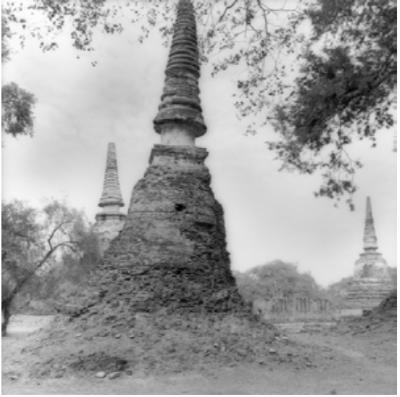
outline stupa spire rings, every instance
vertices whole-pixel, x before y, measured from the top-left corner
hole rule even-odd
[[[205,134],[206,130],[201,108],[199,84],[200,71],[199,54],[197,42],[196,22],[193,6],[191,0],[179,0],[177,8],[177,14],[169,57],[165,73],[165,84],[158,113],[154,121],[155,131],[161,135],[161,143],[168,145],[187,145],[194,146],[194,139]]]
[[[121,193],[118,174],[118,170],[116,154],[116,150],[115,143],[108,143],[107,155],[106,166],[104,179],[103,190],[99,203],[99,207],[114,206],[124,207],[124,205]]]
[[[116,154],[116,147],[114,143],[109,143],[107,149],[107,155],[106,164],[103,187],[103,191],[98,205],[101,209],[100,213],[97,213],[95,218],[96,220],[93,231],[97,234],[98,238],[100,253],[103,254],[108,247],[111,241],[118,235],[124,224],[126,215],[120,212],[122,207],[124,206],[119,183],[118,170]]]
[[[370,197],[367,197],[366,208],[366,214],[364,230],[363,243],[365,251],[376,251],[378,248],[378,246],[373,217],[372,212],[371,200]]]

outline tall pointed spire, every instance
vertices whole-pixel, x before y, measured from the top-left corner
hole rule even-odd
[[[120,207],[123,207],[124,205],[120,189],[117,164],[115,143],[108,143],[107,156],[105,173],[103,187],[103,191],[98,205],[101,207],[101,211],[95,215],[96,222],[94,226],[94,232],[98,235],[99,246],[101,254],[105,252],[112,240],[118,235],[124,224],[126,217],[126,215],[120,212]]]
[[[196,23],[193,5],[190,0],[179,0],[177,11],[177,16],[174,27],[174,32],[166,71],[165,84],[158,113],[154,121],[154,126],[157,133],[161,134],[161,143],[169,145],[194,145],[194,139],[206,133],[206,127],[203,119],[199,93],[198,82],[200,75],[199,55],[197,41]]]
[[[366,214],[364,232],[363,242],[364,244],[364,250],[367,251],[376,251],[378,248],[377,239],[375,230],[370,197],[367,197],[366,208]]]
[[[206,131],[200,105],[198,84],[199,70],[194,9],[190,0],[179,0],[178,13],[166,75],[166,83],[158,116],[154,122],[156,129],[161,135],[161,144],[154,145],[149,160],[149,165],[144,175],[133,187],[128,213],[123,228],[110,245],[104,256],[101,285],[104,293],[104,300],[113,312],[123,309],[125,325],[130,326],[137,312],[147,312],[149,321],[160,318],[158,311],[173,315],[180,313],[236,313],[249,314],[240,295],[230,268],[229,255],[227,251],[223,209],[215,198],[211,186],[211,175],[205,163],[208,153],[207,149],[194,146],[194,139]],[[115,302],[121,302],[119,308],[115,310]],[[106,311],[99,312],[102,317]]]
[[[120,189],[117,164],[115,143],[109,143],[108,145],[106,166],[104,179],[103,190],[101,198],[99,203],[99,207],[112,206],[118,206],[122,207],[124,205]]]

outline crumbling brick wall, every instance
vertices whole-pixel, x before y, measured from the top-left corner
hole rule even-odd
[[[242,309],[244,305],[236,286],[235,280],[230,270],[229,255],[226,248],[224,220],[222,206],[216,201],[210,186],[211,176],[204,162],[208,152],[204,149],[198,148],[156,145],[151,155],[149,167],[144,176],[133,189],[128,215],[123,229],[105,253],[103,265],[95,282],[103,302],[112,306],[116,310],[117,306],[132,312],[152,312],[160,309],[172,311],[197,311],[220,312]]]

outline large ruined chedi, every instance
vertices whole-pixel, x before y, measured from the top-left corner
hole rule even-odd
[[[155,129],[161,136],[161,144],[153,146],[145,176],[134,186],[124,227],[105,252],[103,260],[90,275],[84,288],[79,288],[74,299],[73,318],[51,336],[51,352],[57,344],[57,363],[77,368],[93,368],[93,364],[106,371],[120,371],[127,364],[136,371],[153,374],[202,368],[206,365],[234,365],[238,362],[264,363],[267,357],[281,361],[283,355],[270,355],[272,342],[276,348],[276,332],[271,326],[257,321],[239,295],[231,270],[227,251],[222,206],[216,201],[210,186],[211,175],[204,163],[208,153],[195,145],[196,139],[206,132],[199,97],[199,67],[194,10],[190,0],[179,0],[177,16],[159,111],[154,121]],[[85,346],[77,346],[76,336],[78,332],[85,335]],[[49,350],[47,341],[40,346]]]
[[[207,150],[196,146],[194,141],[206,132],[199,95],[198,83],[200,72],[194,9],[190,0],[179,0],[177,15],[165,78],[165,84],[158,113],[154,121],[155,131],[161,135],[161,143],[154,146],[150,156],[148,168],[143,178],[133,188],[127,219],[121,232],[111,243],[105,254],[103,276],[100,282],[101,295],[105,297],[105,301],[120,302],[120,309],[128,313],[134,313],[139,311],[150,312],[160,309],[176,311],[227,311],[234,307],[243,307],[230,268],[229,257],[226,247],[223,213],[221,205],[216,201],[210,186],[210,174],[204,162],[208,154]]]
[[[355,262],[354,275],[348,290],[346,302],[348,307],[356,309],[370,309],[377,306],[390,292],[394,288],[386,261],[378,251],[378,246],[374,223],[370,197],[367,198],[363,243],[363,251],[360,255],[359,259]]]
[[[98,235],[100,250],[102,254],[108,247],[112,239],[116,237],[122,228],[125,221],[126,216],[120,212],[120,208],[124,206],[120,188],[115,144],[109,142],[108,147],[104,181],[102,194],[98,205],[102,210],[96,214],[96,222],[94,226],[94,232]]]

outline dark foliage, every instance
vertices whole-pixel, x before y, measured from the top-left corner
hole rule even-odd
[[[36,101],[34,95],[19,87],[16,83],[12,82],[13,83],[6,84],[2,86],[2,127],[4,132],[13,136],[26,135],[32,135],[33,131],[33,106]]]
[[[312,23],[313,33],[306,46],[305,55],[301,58],[302,66],[291,100],[284,104],[279,104],[275,109],[277,130],[284,139],[270,145],[286,165],[307,173],[322,169],[324,182],[316,195],[334,198],[346,195],[350,197],[356,188],[353,178],[354,171],[362,164],[352,160],[345,150],[350,143],[358,139],[369,138],[375,147],[377,130],[393,128],[396,78],[396,2],[373,0],[363,1],[355,0],[337,1],[319,0],[317,6],[304,11]],[[314,46],[322,43],[322,47],[317,51]],[[351,199],[347,200],[352,207]]]

